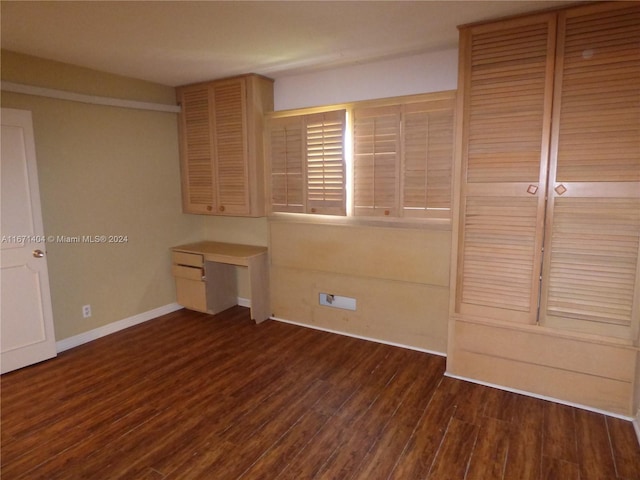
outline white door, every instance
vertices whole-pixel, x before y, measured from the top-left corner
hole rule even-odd
[[[46,255],[45,239],[43,230],[31,112],[1,108],[1,128],[0,187],[1,199],[0,234],[2,239],[0,254],[0,347],[1,353],[0,372],[4,373],[56,356],[56,349]]]

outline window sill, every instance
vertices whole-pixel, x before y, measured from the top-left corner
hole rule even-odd
[[[310,214],[274,212],[268,215],[268,222],[285,222],[306,224],[327,225],[360,226],[365,226],[387,228],[408,228],[430,230],[434,230],[451,231],[451,220],[440,218],[399,218],[352,216],[341,216]]]

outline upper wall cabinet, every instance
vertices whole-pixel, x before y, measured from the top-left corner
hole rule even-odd
[[[183,211],[187,213],[236,216],[265,216],[264,186],[263,115],[273,110],[273,81],[257,75],[247,75],[238,77],[180,87],[177,90],[178,101],[182,108],[179,121]]]

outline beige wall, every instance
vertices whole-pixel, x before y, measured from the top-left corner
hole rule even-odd
[[[2,92],[2,106],[33,111],[45,232],[49,235],[127,235],[129,242],[117,245],[73,244],[54,243],[47,246],[57,341],[176,301],[167,250],[171,245],[204,239],[270,246],[272,253],[272,308],[277,317],[317,326],[440,352],[446,349],[450,233],[447,229],[395,228],[355,225],[315,225],[307,223],[272,221],[262,218],[211,217],[181,214],[176,114],[116,108]],[[176,103],[172,88],[3,51],[2,56],[2,80],[87,94],[169,104]],[[358,311],[350,312],[318,306],[318,293],[323,291],[357,298]],[[245,269],[238,269],[239,296],[250,297]],[[94,316],[83,320],[80,306],[91,303]]]
[[[33,111],[33,118],[45,234],[57,236],[96,235],[126,235],[129,241],[121,244],[79,244],[49,243],[47,247],[56,339],[62,339],[175,302],[174,285],[170,274],[169,247],[176,244],[202,239],[205,231],[203,217],[181,214],[176,114],[100,106],[27,95],[2,92],[1,106]],[[175,94],[172,88],[2,51],[2,80],[82,93],[175,105]],[[82,318],[80,307],[91,303],[93,315],[89,320]]]
[[[449,287],[450,230],[440,228],[408,228],[350,224],[339,225],[310,223],[306,221],[297,221],[292,217],[288,220],[277,219],[270,222],[271,286],[272,311],[275,317],[313,326],[436,352],[446,353]],[[356,298],[356,312],[318,305],[320,292]]]

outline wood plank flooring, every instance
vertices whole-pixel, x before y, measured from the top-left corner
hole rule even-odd
[[[397,479],[640,480],[640,451],[631,422],[444,377],[445,358],[272,321],[255,326],[244,307],[235,307],[214,317],[181,310],[59,354],[58,358],[1,376],[1,479],[27,479],[134,479],[138,480],[227,479]]]

